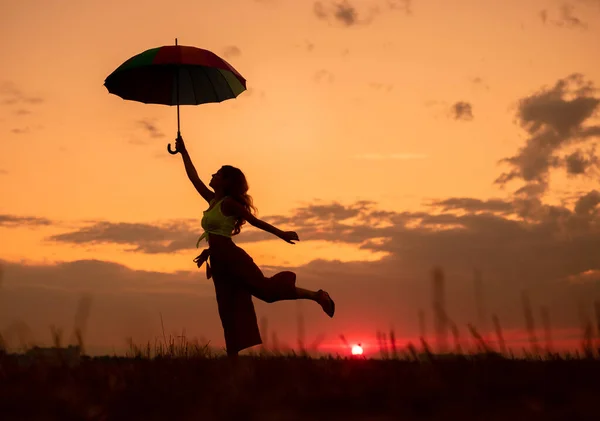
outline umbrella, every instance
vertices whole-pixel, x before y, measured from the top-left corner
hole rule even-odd
[[[195,47],[178,45],[176,39],[175,44],[149,49],[127,60],[105,79],[104,85],[110,93],[125,99],[150,104],[177,105],[178,138],[180,135],[180,122],[179,105],[194,105],[219,102],[236,97],[246,89],[246,81],[230,64],[210,51]],[[169,153],[176,154],[178,150],[172,151],[170,143],[167,147]]]

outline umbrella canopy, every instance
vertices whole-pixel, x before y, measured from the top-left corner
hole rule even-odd
[[[177,105],[178,137],[180,134],[179,105],[195,105],[206,103],[220,102],[237,97],[246,89],[246,81],[230,64],[210,51],[195,47],[177,45],[177,39],[176,44],[149,49],[128,59],[105,79],[104,85],[109,92],[125,99],[150,104]],[[171,151],[169,144],[168,151],[173,154],[178,151]]]
[[[210,51],[194,47],[174,45],[160,47],[147,50],[127,60],[107,77],[104,84],[108,91],[124,99],[153,104],[176,105],[196,105],[204,103],[221,102],[225,100],[235,98],[246,89],[246,81],[230,64]]]

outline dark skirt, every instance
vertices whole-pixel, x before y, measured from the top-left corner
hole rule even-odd
[[[210,250],[210,267],[215,288],[219,314],[223,327],[227,352],[237,352],[262,343],[252,298],[253,296],[267,303],[284,300],[293,300],[297,298],[295,285],[296,273],[288,271],[279,272],[271,277],[266,277],[250,256],[241,248],[232,242],[231,245]]]

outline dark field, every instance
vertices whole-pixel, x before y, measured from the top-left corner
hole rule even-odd
[[[58,359],[51,361],[40,357],[28,360],[21,356],[4,354],[0,359],[0,420],[7,420],[341,420],[565,420],[600,420],[600,360],[593,358],[549,358],[509,359],[496,355],[426,357],[381,360],[326,358],[317,359],[292,356],[242,356],[234,368],[225,358],[208,356],[180,357],[145,357],[138,351],[137,356],[123,357],[81,358],[75,362]]]

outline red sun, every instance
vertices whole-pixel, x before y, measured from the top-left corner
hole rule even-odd
[[[351,351],[352,355],[362,355],[363,353],[363,349],[360,344],[359,344],[352,346],[352,347]]]

